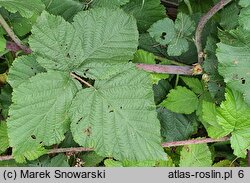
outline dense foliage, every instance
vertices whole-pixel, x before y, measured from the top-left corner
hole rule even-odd
[[[208,12],[220,0],[178,0],[174,1],[146,0],[0,0],[0,51],[1,55],[0,66],[0,166],[105,166],[109,167],[146,166],[185,167],[196,166],[247,166],[247,151],[250,147],[250,54],[250,25],[249,20],[250,4],[248,0],[232,0],[210,19],[202,32],[203,62],[198,63],[197,45],[195,41],[196,29],[202,16]],[[139,68],[140,63],[149,66],[174,66],[175,70],[201,65],[202,70],[198,72],[194,69],[193,75],[170,72],[150,72]],[[2,22],[6,21],[17,39],[13,38]],[[213,143],[195,144],[200,140],[211,138]],[[55,152],[64,148],[72,148],[72,151]],[[173,145],[177,141],[184,141],[183,146]],[[23,45],[15,45],[21,40]]]

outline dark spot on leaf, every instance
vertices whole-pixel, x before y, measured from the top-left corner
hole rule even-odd
[[[92,128],[91,127],[87,127],[84,131],[84,135],[85,134],[89,137],[92,133]]]
[[[241,83],[244,84],[245,84],[246,80],[243,78],[241,78]]]
[[[38,74],[36,73],[35,71],[34,75]]]
[[[114,111],[114,110],[110,110],[109,113],[115,112]]]
[[[165,36],[167,35],[166,32],[163,32],[161,36],[161,39],[165,40]]]
[[[32,70],[35,68],[31,67]]]
[[[35,135],[31,135],[32,140],[33,139],[36,139],[36,136]]]
[[[67,57],[70,58],[70,54],[68,53],[67,52]]]
[[[40,144],[43,144],[43,141],[41,141]]]
[[[80,124],[79,123],[83,118],[82,116],[77,122],[76,124]]]
[[[89,70],[90,69],[86,69],[85,72],[88,72]]]
[[[123,109],[122,105],[121,107],[120,105],[120,109]]]
[[[110,105],[108,105],[108,108],[110,108]]]
[[[88,74],[85,73],[82,75],[86,76]]]
[[[55,64],[55,68],[56,67],[59,65]]]

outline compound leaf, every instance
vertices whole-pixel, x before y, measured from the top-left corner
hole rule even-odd
[[[8,129],[10,141],[10,145],[15,149],[13,153],[17,161],[23,162],[27,158],[31,160],[35,159],[45,152],[42,145],[50,145],[61,142],[64,138],[64,134],[69,128],[69,119],[67,111],[75,94],[77,91],[77,87],[68,74],[57,71],[50,71],[47,73],[41,73],[33,77],[13,90],[13,103],[10,108],[8,122]]]
[[[133,64],[124,65],[119,73],[105,80],[96,80],[94,87],[88,88],[78,92],[72,103],[70,111],[72,123],[71,126],[71,130],[75,141],[85,147],[93,147],[100,156],[113,157],[119,160],[134,160],[138,161],[147,160],[156,160],[165,159],[165,155],[160,144],[160,125],[156,114],[152,89],[148,74],[143,71],[137,70]]]
[[[168,47],[167,51],[170,56],[178,56],[187,51],[189,47],[188,37],[194,32],[195,28],[195,24],[191,18],[187,15],[183,13],[178,13],[177,18],[174,23],[170,18],[166,18],[158,21],[152,25],[148,31],[153,38],[158,42],[163,45],[168,45]]]

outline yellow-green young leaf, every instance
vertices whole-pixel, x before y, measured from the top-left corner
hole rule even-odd
[[[94,62],[105,63],[124,63],[133,58],[133,55],[137,48],[138,44],[138,33],[135,19],[119,9],[112,9],[99,8],[95,9],[92,9],[88,11],[79,12],[74,18],[74,22],[71,24],[67,22],[61,17],[57,17],[44,12],[42,14],[38,19],[37,23],[32,27],[32,35],[29,40],[32,50],[39,55],[37,60],[44,68],[49,69],[68,71],[71,71],[82,65]]]
[[[250,64],[250,32],[240,28],[229,32],[223,32],[221,37],[221,43],[216,44],[218,47],[216,51],[216,56],[218,57],[219,65],[219,72],[224,78],[224,80],[230,88],[234,89],[243,93],[244,99],[250,107],[250,76],[249,72]]]
[[[208,144],[194,144],[190,145],[187,145],[182,148],[180,155],[180,162],[179,166],[182,167],[210,167],[212,164],[211,153],[207,145]]]
[[[12,65],[9,72],[8,81],[13,88],[17,88],[20,84],[25,83],[28,79],[37,74],[43,72],[45,72],[45,69],[38,64],[36,60],[36,56],[34,55],[30,55],[26,56],[21,56],[16,59],[15,60]]]
[[[209,136],[213,138],[217,138],[226,136],[227,134],[228,136],[228,132],[223,129],[221,125],[220,126],[217,120],[217,112],[215,104],[211,102],[203,101],[202,104],[202,122],[207,131]]]
[[[170,110],[177,113],[191,114],[193,112],[197,109],[198,103],[199,102],[197,97],[194,92],[193,92],[185,87],[179,86],[177,86],[176,89],[173,89],[169,91],[171,92],[167,95],[167,99],[164,100],[161,104],[161,106],[165,107]]]
[[[134,57],[132,61],[135,63],[139,63],[152,64],[156,64],[155,60],[156,58],[156,56],[152,53],[151,53],[140,49],[136,51],[134,55]]]
[[[129,160],[133,161],[154,160],[167,159],[161,145],[160,126],[155,109],[154,100],[152,89],[152,85],[149,78],[149,74],[135,68],[135,66],[131,63],[123,66],[118,74],[104,80],[96,80],[94,87],[87,88],[78,92],[72,103],[70,110],[71,118],[71,130],[75,141],[82,146],[87,147],[93,147],[98,154],[105,157],[113,157],[118,160]]]
[[[12,13],[14,13],[18,12],[24,17],[28,18],[32,17],[32,15],[41,13],[44,9],[44,4],[40,1],[42,0],[0,0],[0,7],[4,7],[5,8]]]
[[[217,120],[219,124],[227,134],[231,133],[232,137],[231,138],[231,145],[234,151],[234,154],[239,157],[243,157],[243,159],[246,155],[247,149],[250,149],[250,108],[244,101],[242,96],[243,95],[238,92],[234,90],[227,89],[227,91],[225,95],[226,101],[222,102],[221,106],[217,109]],[[218,129],[213,129],[216,130]]]
[[[233,163],[231,162],[233,161],[227,160],[222,160],[218,162],[214,164],[213,163],[213,167],[234,167]]]
[[[104,162],[105,167],[123,167],[122,162],[113,160],[114,159],[106,159]]]
[[[1,141],[0,146],[0,154],[6,150],[9,146],[9,143],[7,130],[7,126],[6,122],[0,121],[0,143]]]
[[[32,160],[37,158],[41,155],[45,153],[43,145],[47,146],[61,142],[64,138],[64,134],[69,128],[69,119],[67,111],[71,103],[71,102],[77,91],[77,86],[69,75],[70,74],[57,71],[49,71],[46,73],[42,73],[38,74],[16,88],[14,88],[12,99],[13,103],[10,108],[8,121],[7,121],[10,144],[13,149],[13,154],[17,162],[21,162],[25,161],[25,158]]]

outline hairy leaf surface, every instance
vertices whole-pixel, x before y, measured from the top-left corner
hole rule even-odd
[[[223,76],[225,81],[230,88],[235,89],[243,93],[246,102],[250,107],[250,70],[249,72],[250,64],[250,47],[249,49],[250,43],[250,36],[249,32],[239,29],[231,32],[223,37],[221,35],[221,43],[218,43],[217,55],[219,63],[219,73]]]
[[[95,9],[78,13],[74,18],[73,25],[67,22],[61,17],[57,17],[44,12],[41,15],[32,30],[32,35],[29,41],[31,47],[39,56],[37,60],[41,65],[47,69],[61,70],[66,71],[72,71],[81,65],[92,62],[105,62],[103,63],[126,62],[133,57],[133,53],[135,52],[138,45],[138,32],[134,18],[126,14],[121,10],[115,10],[100,8]]]
[[[36,60],[36,56],[35,55],[31,55],[27,56],[23,56],[16,58],[9,72],[8,80],[10,84],[13,88],[16,88],[21,84],[25,82],[33,76],[34,76],[39,73],[44,72],[45,72],[45,69],[38,64]]]
[[[56,71],[50,71],[47,73],[41,73],[33,77],[13,90],[13,103],[10,109],[10,118],[8,118],[8,128],[10,140],[10,144],[14,149],[14,156],[20,161],[24,161],[24,157],[30,159],[35,159],[40,155],[39,151],[43,152],[42,145],[50,145],[61,142],[64,138],[64,134],[69,128],[69,119],[67,111],[76,92],[77,92],[77,88],[75,84],[68,74]]]
[[[164,100],[161,104],[161,105],[174,112],[179,113],[190,114],[196,110],[198,105],[198,99],[194,92],[193,92],[185,87],[179,86],[177,86],[176,89],[173,89],[169,91],[171,92],[167,95],[167,99]]]
[[[75,141],[85,147],[94,147],[97,153],[103,156],[113,157],[120,160],[157,160],[165,158],[163,151],[160,144],[160,124],[157,118],[153,99],[152,86],[147,74],[145,72],[137,70],[132,64],[125,65],[121,71],[121,72],[105,80],[96,80],[94,87],[93,87],[79,91],[74,99],[70,110],[72,123],[71,128]]]
[[[210,167],[212,164],[211,153],[207,145],[208,144],[194,144],[190,145],[184,146],[181,152],[180,163],[180,167]]]

